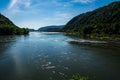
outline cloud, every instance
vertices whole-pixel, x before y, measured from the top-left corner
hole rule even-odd
[[[27,7],[29,7],[31,4],[31,0],[27,0],[26,3],[23,4]]]
[[[17,0],[11,0],[11,2],[8,8],[10,9],[11,8],[17,3]]]
[[[77,2],[84,3],[90,3],[96,1],[94,0],[73,0],[73,2]]]
[[[11,0],[10,4],[8,8],[9,9],[13,9],[17,7],[18,10],[18,7],[22,7],[20,6],[25,7],[29,7],[31,4],[31,0]]]
[[[5,11],[4,9],[4,14],[8,17],[17,25],[21,27],[27,27],[32,28],[32,27],[36,29],[40,27],[41,26],[53,25],[66,24],[67,21],[71,19],[73,15],[70,13],[69,8],[72,5],[71,2],[66,1],[65,3],[65,1],[53,0],[11,0],[11,2],[10,2],[8,7]]]
[[[66,12],[57,11],[56,13],[55,11],[55,15],[54,13],[55,17],[63,19],[68,19],[72,17],[72,15],[70,13]]]
[[[37,8],[32,8],[34,7],[30,5],[32,5],[32,1],[34,0],[11,0],[11,2],[9,4],[8,8],[4,10],[4,13],[9,16],[11,17],[17,15],[22,15],[27,14],[25,15],[30,14],[32,13],[33,14],[36,14],[34,13],[38,11]],[[32,11],[35,10],[37,11]],[[9,12],[9,13],[8,14],[8,12]]]

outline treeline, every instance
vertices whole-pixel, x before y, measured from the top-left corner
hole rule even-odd
[[[84,36],[99,36],[97,37],[102,36],[100,37],[109,36],[107,37],[111,36],[109,37],[113,36],[120,37],[120,7],[119,9],[120,5],[120,1],[116,1],[118,2],[114,2],[106,6],[96,9],[96,10],[81,14],[75,17],[67,23],[63,30],[63,31],[73,34],[71,35]]]
[[[110,36],[108,37],[113,36],[120,37],[120,23],[100,23],[96,24],[93,24],[89,25],[91,24],[87,25],[83,25],[83,27],[75,27],[66,31],[67,32],[73,34],[71,35],[82,36],[80,35],[85,36],[92,36],[92,35],[101,37],[104,36]]]
[[[16,27],[12,25],[5,25],[1,24],[3,25],[0,24],[0,35],[15,35],[28,34],[29,32],[30,31],[26,28],[20,28],[16,26]]]
[[[15,35],[28,34],[29,33],[29,29],[25,28],[20,28],[16,26],[16,25],[11,22],[13,21],[11,21],[6,17],[1,14],[0,15],[0,35]]]
[[[37,31],[44,32],[61,32],[63,27],[66,25],[53,25],[51,26],[46,26],[38,29]]]

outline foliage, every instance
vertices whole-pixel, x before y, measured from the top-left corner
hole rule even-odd
[[[75,75],[74,74],[70,80],[89,80],[88,77],[83,77],[78,74]]]
[[[20,28],[15,25],[7,18],[1,14],[0,15],[0,35],[13,35],[17,34],[15,35],[28,34],[29,32],[30,31],[26,28]]]
[[[38,31],[45,32],[61,32],[61,31],[64,26],[65,25],[61,25],[55,26],[56,25],[52,26],[48,26],[44,27],[38,29]]]
[[[84,13],[79,15],[75,17],[67,23],[65,27],[64,26],[63,31],[70,33],[84,36],[96,34],[100,34],[97,36],[101,35],[102,36],[120,35],[120,10],[119,5],[120,7],[120,1],[116,1],[118,2],[114,2],[110,4],[107,6],[102,7],[90,12]]]

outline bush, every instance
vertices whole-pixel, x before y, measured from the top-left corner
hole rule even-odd
[[[75,74],[75,76],[74,74],[70,80],[89,80],[88,77],[83,77],[78,74]]]

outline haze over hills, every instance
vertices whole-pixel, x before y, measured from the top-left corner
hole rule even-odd
[[[58,32],[62,30],[62,28],[66,25],[52,25],[50,26],[46,26],[38,29],[38,31],[43,32]]]
[[[9,35],[18,34],[16,35],[24,34],[28,34],[29,32],[29,30],[25,28],[20,28],[16,26],[13,22],[6,17],[4,15],[0,14],[0,35]]]
[[[114,2],[108,5],[97,9],[86,13],[81,14],[75,17],[67,23],[63,30],[74,35],[81,36],[81,35],[93,37],[94,35],[94,37],[107,36],[111,36],[115,35],[120,36],[120,1],[116,1],[118,2]]]

